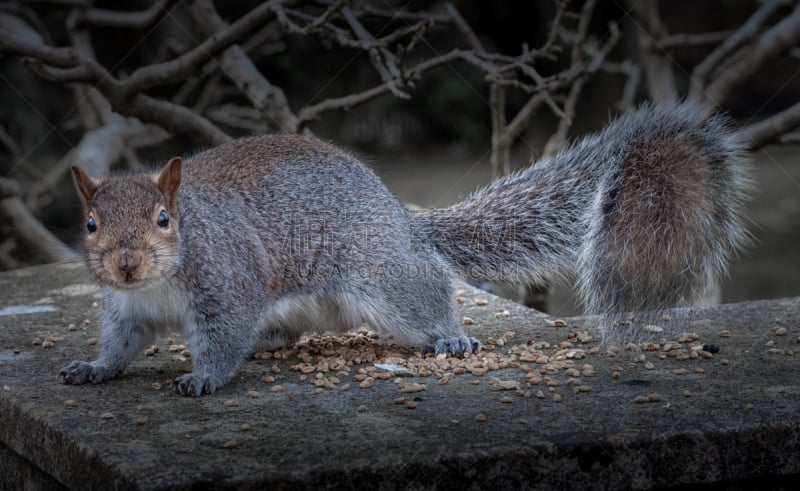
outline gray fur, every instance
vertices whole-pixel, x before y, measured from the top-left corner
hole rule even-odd
[[[577,271],[580,291],[589,312],[608,313],[655,308],[692,301],[725,266],[731,253],[746,240],[740,212],[748,184],[742,146],[722,119],[685,105],[666,111],[644,107],[615,121],[600,135],[588,137],[553,158],[492,185],[449,209],[409,212],[374,174],[347,153],[312,138],[294,135],[257,136],[229,143],[191,157],[184,166],[172,161],[159,173],[94,180],[78,169],[73,170],[88,215],[97,222],[97,232],[87,234],[87,263],[105,289],[100,355],[94,363],[74,362],[61,371],[65,383],[98,383],[120,375],[138,352],[165,326],[183,326],[193,355],[193,372],[175,380],[180,394],[196,396],[220,389],[243,358],[256,349],[271,349],[290,343],[307,331],[345,331],[367,324],[395,342],[429,346],[431,351],[459,354],[479,350],[479,341],[466,335],[452,314],[452,268],[474,277],[516,283],[566,277]],[[155,225],[160,209],[169,211],[169,227]],[[674,148],[691,162],[670,160]],[[660,185],[675,187],[669,194],[658,194]],[[678,167],[677,179],[663,177]]]
[[[537,284],[576,276],[579,295],[587,313],[605,315],[607,332],[622,314],[695,304],[724,272],[731,257],[750,241],[744,225],[743,211],[751,186],[746,146],[727,119],[695,105],[686,103],[666,109],[645,105],[613,121],[602,132],[581,139],[552,158],[495,183],[448,209],[417,212],[416,220],[441,253],[466,276],[498,282]]]

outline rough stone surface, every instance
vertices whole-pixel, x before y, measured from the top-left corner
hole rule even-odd
[[[196,400],[177,396],[167,384],[187,367],[160,341],[161,351],[152,357],[140,356],[120,379],[99,386],[64,386],[56,376],[60,368],[73,359],[93,360],[98,348],[86,342],[97,335],[98,293],[80,264],[34,268],[0,274],[0,489],[256,489],[461,489],[644,488],[711,483],[720,485],[759,482],[778,487],[795,482],[800,472],[800,298],[726,305],[692,312],[685,319],[659,322],[667,331],[654,336],[669,338],[682,331],[697,333],[701,341],[720,347],[711,359],[661,359],[658,352],[623,352],[615,357],[592,353],[576,364],[591,363],[596,375],[575,377],[592,391],[576,392],[562,371],[551,377],[559,386],[528,385],[520,368],[499,369],[482,376],[458,375],[445,386],[426,376],[408,379],[428,386],[426,391],[402,395],[418,404],[413,411],[394,403],[399,387],[390,380],[377,380],[372,389],[360,389],[354,380],[347,392],[338,387],[315,395],[314,387],[289,368],[298,360],[247,360],[230,383],[219,392]],[[464,286],[466,300],[456,311],[475,320],[466,330],[483,341],[513,330],[516,334],[509,344],[545,340],[557,346],[571,331],[587,331],[597,339],[592,318],[566,318],[566,328],[547,325],[547,316]],[[490,391],[493,378],[520,381],[523,394]],[[260,381],[276,362],[281,369],[272,385]],[[635,396],[659,393],[660,401],[636,405]],[[52,348],[32,344],[35,337],[54,339]],[[475,297],[488,298],[487,306],[474,305]],[[277,383],[292,394],[269,391]],[[635,361],[643,353],[653,367]],[[779,326],[788,329],[785,337],[774,334]],[[730,338],[718,336],[723,329],[731,330]],[[238,407],[225,406],[229,399],[237,399]],[[612,378],[612,367],[619,368],[619,379]],[[476,422],[478,413],[486,416],[486,422]],[[235,439],[234,449],[222,444]],[[260,397],[245,397],[253,389]]]

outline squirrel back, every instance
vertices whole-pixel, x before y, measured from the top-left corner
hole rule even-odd
[[[415,212],[415,220],[444,256],[467,276],[497,282],[542,284],[550,280],[576,276],[579,295],[587,313],[610,315],[692,305],[725,270],[732,255],[750,242],[742,214],[751,186],[746,145],[726,118],[689,102],[673,107],[660,109],[647,104],[616,119],[603,130],[578,141],[551,158],[494,183],[447,209]]]

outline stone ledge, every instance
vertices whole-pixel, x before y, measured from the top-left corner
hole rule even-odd
[[[580,361],[592,364],[596,376],[577,378],[592,391],[577,394],[562,371],[551,378],[561,384],[549,390],[544,383],[525,388],[524,373],[517,368],[500,369],[479,377],[465,373],[440,386],[428,376],[412,379],[427,386],[413,411],[394,403],[398,387],[390,381],[378,381],[371,389],[327,390],[319,394],[288,367],[298,360],[247,360],[222,392],[199,399],[180,398],[165,385],[182,367],[164,350],[152,357],[140,356],[121,379],[98,386],[64,387],[56,376],[59,369],[72,359],[93,359],[98,349],[85,341],[97,335],[97,293],[80,265],[32,268],[0,274],[0,371],[0,489],[27,485],[45,489],[183,489],[195,488],[356,489],[456,488],[494,486],[498,489],[603,488],[651,488],[680,485],[758,482],[780,488],[800,474],[800,299],[793,298],[725,305],[693,312],[686,320],[665,322],[663,327],[696,333],[701,341],[717,345],[721,351],[709,359],[660,359],[655,351],[643,353],[654,366],[649,370],[629,352],[610,358],[598,352]],[[569,318],[563,328],[547,325],[545,315],[464,286],[466,300],[457,313],[475,319],[467,329],[482,341],[514,330],[511,344],[545,340],[555,345],[577,330],[595,334],[591,318]],[[520,381],[526,393],[505,404],[489,387],[493,378]],[[292,395],[271,392],[261,379],[276,362],[282,371],[275,377]],[[661,401],[635,405],[635,396],[658,392]],[[35,336],[55,342],[49,349],[31,343]],[[250,400],[243,395],[252,389],[262,396]],[[473,303],[477,296],[489,300],[484,307]],[[224,441],[237,440],[236,448],[223,448]],[[238,399],[239,407],[226,407],[228,399]],[[776,328],[785,327],[789,334],[777,337]],[[612,367],[620,368],[619,379],[612,378]],[[731,337],[718,336],[723,328],[731,331]],[[487,417],[484,423],[475,422],[479,412]],[[505,309],[509,316],[494,316]]]

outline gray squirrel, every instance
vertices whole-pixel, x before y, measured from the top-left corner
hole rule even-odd
[[[460,355],[480,350],[479,340],[467,336],[453,315],[453,270],[472,278],[528,284],[573,275],[587,312],[611,315],[691,304],[725,270],[730,258],[748,241],[742,215],[749,188],[747,147],[725,117],[686,102],[667,109],[646,105],[622,115],[597,134],[587,136],[547,160],[495,182],[449,208],[411,211],[353,156],[313,137],[297,135],[263,135],[236,140],[194,155],[184,163],[176,156],[158,172],[94,179],[77,166],[71,169],[86,212],[86,257],[89,268],[104,290],[99,358],[92,362],[74,361],[59,372],[66,384],[98,383],[117,377],[157,334],[171,328],[184,328],[193,359],[193,371],[177,378],[173,387],[182,395],[211,394],[224,385],[241,361],[256,349],[272,349],[291,343],[307,331],[346,331],[367,324],[395,342],[426,347],[433,352]]]

